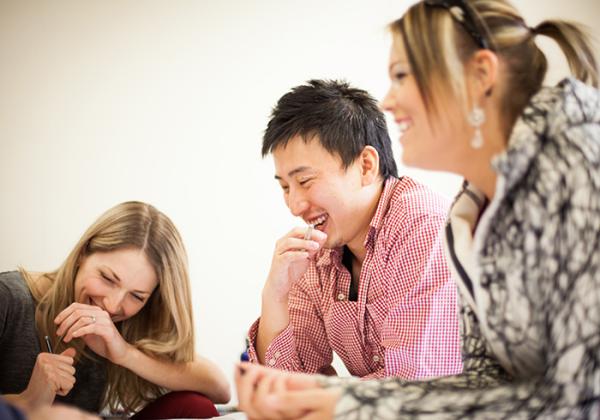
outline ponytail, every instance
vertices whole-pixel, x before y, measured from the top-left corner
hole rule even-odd
[[[547,20],[542,22],[532,30],[534,34],[547,36],[556,41],[564,54],[566,58],[572,73],[576,78],[597,88],[598,86],[598,69],[596,61],[589,42],[589,38],[579,25],[570,22],[559,20]]]

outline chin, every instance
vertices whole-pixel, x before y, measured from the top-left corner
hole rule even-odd
[[[401,158],[402,164],[408,167],[423,169],[430,169],[426,162],[423,162],[423,159],[420,159],[419,156],[412,153],[407,153],[407,151],[403,150]]]

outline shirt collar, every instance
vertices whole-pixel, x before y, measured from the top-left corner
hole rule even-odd
[[[382,227],[385,221],[390,205],[390,204],[395,188],[399,181],[399,178],[391,177],[384,182],[384,186],[374,215],[369,225],[370,227],[364,242],[364,246],[368,247],[370,243],[374,243],[374,238]]]

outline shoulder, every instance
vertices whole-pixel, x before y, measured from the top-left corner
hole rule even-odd
[[[0,296],[9,296],[15,298],[21,298],[30,296],[29,290],[25,280],[19,271],[9,271],[0,273]]]
[[[540,108],[549,103],[546,115],[547,131],[541,135],[545,137],[540,152],[535,158],[536,164],[540,174],[536,187],[555,197],[560,193],[563,199],[570,201],[578,198],[574,194],[579,191],[595,195],[600,191],[600,182],[597,174],[600,164],[600,91],[574,79],[565,79],[546,96],[542,95],[533,105]]]
[[[560,159],[580,159],[597,163],[600,159],[600,91],[575,79],[568,78],[560,82],[556,87],[542,89],[532,100],[531,104],[525,111],[523,117],[534,129],[536,135],[541,138],[542,148],[541,158],[547,155],[557,159],[560,163]],[[563,156],[564,151],[569,154]],[[556,169],[561,169],[559,165]]]
[[[22,307],[26,305],[34,304],[28,287],[22,275],[17,271],[11,271],[0,273],[0,315],[5,315],[11,308]]]
[[[541,89],[532,99],[513,128],[507,152],[495,160],[494,165],[504,179],[506,191],[509,195],[515,194],[514,188],[535,194],[521,197],[524,201],[538,200],[547,201],[544,197],[549,197],[553,201],[570,201],[574,192],[597,192],[600,188],[600,183],[597,175],[600,164],[600,91],[574,79],[566,79],[554,87]]]
[[[418,182],[411,178],[406,176],[397,180],[396,184],[392,193],[388,210],[385,219],[385,224],[389,230],[396,230],[400,229],[404,226],[410,226],[415,224],[430,223],[443,224],[447,217],[450,206],[450,201],[427,186]]]

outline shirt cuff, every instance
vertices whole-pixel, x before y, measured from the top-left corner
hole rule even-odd
[[[264,365],[275,368],[287,370],[298,370],[295,366],[294,362],[296,358],[295,341],[292,328],[289,324],[281,333],[274,338],[267,348],[265,355],[265,361]],[[260,319],[259,317],[252,325],[248,333],[248,340],[249,346],[248,350],[249,362],[260,364],[256,350],[256,341]]]

